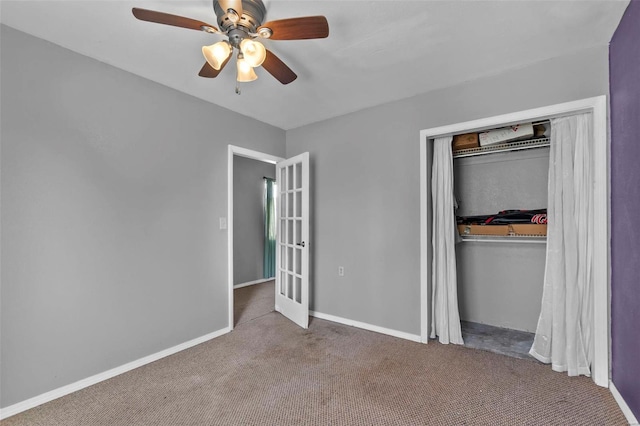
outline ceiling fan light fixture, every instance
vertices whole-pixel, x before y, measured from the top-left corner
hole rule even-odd
[[[258,79],[254,68],[261,66],[284,86],[297,79],[296,73],[262,44],[263,39],[280,40],[302,40],[326,38],[329,34],[329,27],[326,17],[320,15],[281,19],[265,22],[266,7],[263,2],[268,0],[212,0],[217,22],[217,27],[199,20],[148,9],[132,8],[133,16],[138,20],[225,36],[226,40],[201,48],[206,61],[197,75],[207,78],[216,78],[234,55],[234,50],[238,48],[237,63],[237,82],[248,82]]]
[[[264,61],[266,57],[266,50],[263,44],[257,41],[246,38],[241,41],[240,46],[240,50],[242,51],[244,59],[251,67],[257,67],[261,65]]]
[[[240,55],[239,56],[237,62],[237,82],[250,82],[256,80],[258,77],[250,64]]]
[[[216,70],[220,70],[222,63],[228,58],[231,53],[231,45],[226,41],[221,41],[211,45],[202,47],[202,52],[207,62]]]

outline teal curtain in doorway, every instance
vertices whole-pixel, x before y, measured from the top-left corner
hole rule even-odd
[[[265,178],[264,205],[264,246],[263,269],[263,278],[270,278],[275,277],[276,240],[275,204],[274,199],[275,181],[270,178]]]

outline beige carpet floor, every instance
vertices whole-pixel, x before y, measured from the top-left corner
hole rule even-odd
[[[274,311],[275,301],[275,280],[240,288],[234,290],[234,325],[238,325],[255,319]]]
[[[3,425],[287,425],[625,425],[625,419],[608,390],[595,386],[588,377],[570,378],[536,362],[508,357],[488,352],[433,342],[425,345],[312,318],[309,330],[303,330],[276,312],[269,312],[240,323],[231,333],[7,419]]]

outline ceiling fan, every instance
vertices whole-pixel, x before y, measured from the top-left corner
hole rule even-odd
[[[202,51],[206,61],[199,73],[200,77],[215,78],[232,58],[235,48],[237,51],[236,60],[237,82],[247,82],[258,79],[253,68],[261,66],[283,84],[289,84],[298,77],[288,66],[262,44],[258,39],[285,40],[297,40],[323,38],[328,37],[329,31],[328,22],[324,16],[314,16],[293,18],[262,22],[267,11],[262,0],[213,0],[213,6],[217,19],[218,27],[197,20],[147,9],[133,8],[131,13],[140,20],[168,25],[227,36],[227,40],[223,40],[208,46],[203,46]],[[236,86],[236,93],[241,93]]]

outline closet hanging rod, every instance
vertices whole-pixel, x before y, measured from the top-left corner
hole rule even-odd
[[[546,236],[489,236],[476,235],[474,236],[461,236],[462,242],[472,242],[495,243],[511,243],[546,244],[547,241]]]

